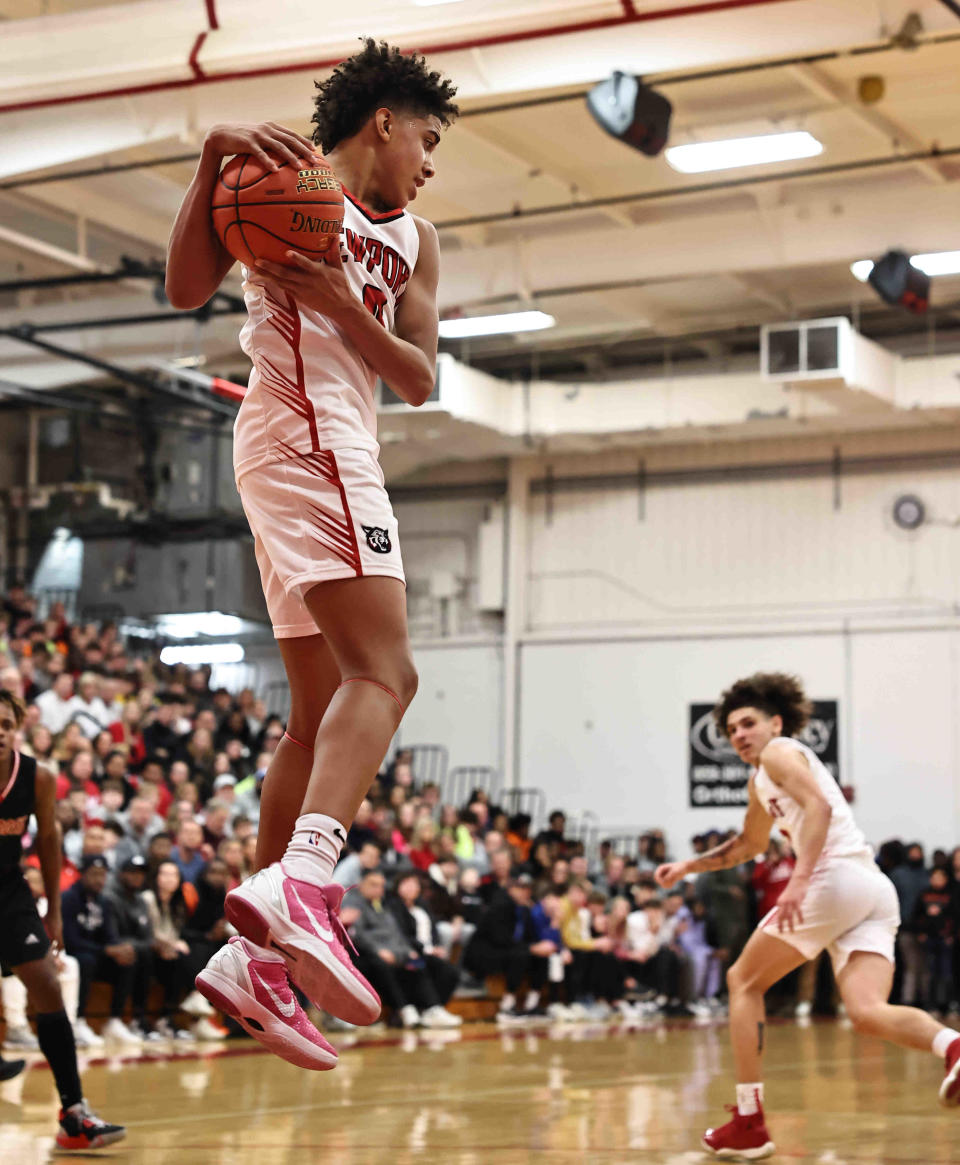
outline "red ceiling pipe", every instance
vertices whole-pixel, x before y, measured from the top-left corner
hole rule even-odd
[[[795,0],[707,0],[701,3],[650,12],[637,12],[629,0],[623,0],[623,15],[570,24],[563,24],[469,39],[412,47],[426,55],[480,48],[615,27],[629,24],[653,22],[683,16],[702,15],[720,11],[757,7],[789,2]],[[9,103],[0,105],[0,114],[44,108],[83,102],[189,88],[204,84],[210,84],[332,68],[345,58],[339,57],[302,63],[210,75],[202,72],[197,59],[199,49],[207,35],[205,31],[194,45],[188,64],[194,74],[188,78]],[[213,0],[207,0],[209,30],[219,28]]]

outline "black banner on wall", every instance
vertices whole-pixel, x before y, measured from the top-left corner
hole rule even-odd
[[[713,704],[690,704],[689,806],[700,808],[746,806],[748,800],[747,787],[750,768],[741,761],[725,737],[720,734],[713,720]],[[838,705],[836,700],[814,701],[814,710],[810,721],[798,738],[811,747],[839,784]]]

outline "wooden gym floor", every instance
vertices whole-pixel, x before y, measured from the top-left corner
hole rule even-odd
[[[231,1165],[236,1161],[272,1165],[315,1162],[321,1165],[520,1165],[524,1162],[685,1165],[708,1160],[698,1147],[703,1128],[726,1119],[723,1106],[731,1101],[730,1057],[724,1024],[692,1021],[634,1028],[576,1025],[499,1032],[490,1024],[473,1024],[451,1035],[373,1032],[352,1046],[340,1036],[341,1064],[330,1074],[296,1070],[245,1040],[87,1063],[85,1090],[95,1109],[129,1127],[128,1141],[86,1157],[141,1165]],[[960,1162],[960,1110],[947,1114],[935,1104],[941,1067],[932,1055],[908,1052],[856,1036],[840,1022],[772,1022],[766,1072],[769,1123],[780,1161],[825,1165]],[[51,1161],[56,1104],[49,1070],[37,1061],[20,1079],[0,1085],[0,1161],[5,1165],[34,1165]]]

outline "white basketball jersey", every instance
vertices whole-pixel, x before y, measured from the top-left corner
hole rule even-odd
[[[832,810],[827,836],[819,861],[840,857],[873,857],[873,852],[864,835],[855,822],[850,808],[837,783],[812,749],[798,740],[782,736],[783,743],[799,751],[806,757],[813,777]],[[772,780],[761,765],[754,773],[754,789],[765,810],[775,819],[776,828],[795,846],[804,817],[803,809],[778,785]]]
[[[349,448],[379,452],[374,394],[377,374],[331,319],[298,304],[291,294],[245,282],[244,293],[248,317],[240,335],[241,347],[251,360],[254,368],[234,426],[234,468],[236,477],[264,464],[326,450]],[[418,259],[419,235],[414,219],[403,209],[377,215],[345,192],[345,216],[340,242],[344,273],[354,293],[387,330],[393,330],[396,310]]]

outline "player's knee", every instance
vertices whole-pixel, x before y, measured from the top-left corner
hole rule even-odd
[[[863,1035],[876,1035],[880,1033],[882,1026],[882,1013],[885,1006],[874,1001],[858,1001],[846,1003],[848,1017],[857,1033]]]
[[[419,684],[419,676],[412,659],[408,659],[402,667],[399,679],[399,688],[397,695],[405,710],[409,706],[417,692]]]

